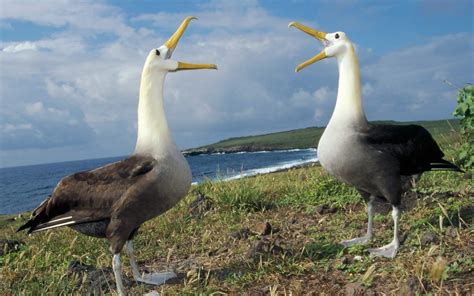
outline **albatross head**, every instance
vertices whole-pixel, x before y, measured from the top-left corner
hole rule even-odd
[[[296,67],[295,72],[298,72],[304,68],[320,60],[324,59],[328,57],[335,57],[338,59],[345,55],[348,52],[353,52],[354,50],[351,42],[345,33],[341,32],[327,33],[316,30],[301,24],[297,22],[291,22],[287,27],[294,27],[321,41],[325,47],[322,51],[310,59],[302,63]]]
[[[144,70],[167,73],[168,72],[173,72],[183,70],[208,69],[217,69],[217,66],[213,64],[194,64],[176,61],[171,59],[174,50],[187,27],[191,20],[198,19],[195,17],[192,16],[185,18],[179,27],[176,31],[164,44],[157,48],[152,49],[148,55],[145,64]]]

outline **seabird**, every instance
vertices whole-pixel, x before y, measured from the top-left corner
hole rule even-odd
[[[150,284],[163,284],[167,279],[177,276],[172,272],[145,274],[140,273],[134,258],[132,240],[141,224],[165,212],[171,208],[187,194],[191,184],[191,172],[186,160],[178,149],[170,133],[163,105],[163,85],[167,73],[183,70],[204,69],[218,69],[215,64],[193,64],[180,62],[170,59],[177,44],[193,17],[187,17],[165,44],[150,51],[146,59],[141,76],[138,110],[138,133],[135,151],[131,156],[121,161],[109,164],[94,170],[75,173],[62,179],[55,188],[52,195],[37,207],[32,214],[32,218],[17,230],[28,229],[28,233],[66,226],[86,235],[108,239],[113,257],[113,269],[119,295],[125,295],[121,273],[120,252],[125,244],[127,253],[135,280]]]
[[[372,238],[373,216],[373,200],[378,199],[388,202],[392,205],[392,215],[394,223],[394,235],[391,243],[380,248],[368,249],[372,255],[394,258],[399,247],[399,231],[400,205],[403,191],[411,179],[420,176],[423,172],[433,170],[448,170],[462,172],[457,166],[443,159],[444,154],[430,134],[426,129],[418,125],[397,125],[371,124],[367,120],[363,109],[361,91],[359,63],[352,43],[344,32],[327,33],[316,30],[296,22],[291,22],[288,27],[294,27],[321,41],[325,47],[319,54],[297,66],[295,73],[312,64],[328,57],[335,57],[338,63],[339,73],[338,91],[336,105],[330,120],[319,142],[317,151],[319,160],[324,169],[339,180],[355,187],[368,203],[368,227],[366,236],[340,242],[344,246],[350,246],[354,244],[365,244]]]

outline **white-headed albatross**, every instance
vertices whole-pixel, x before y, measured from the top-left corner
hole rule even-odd
[[[121,274],[120,252],[125,244],[134,277],[137,281],[153,284],[161,284],[176,274],[170,272],[141,275],[133,256],[132,238],[142,223],[167,211],[186,195],[191,185],[191,172],[186,160],[178,149],[169,131],[163,104],[163,85],[167,73],[181,70],[204,69],[218,69],[214,64],[192,64],[175,61],[170,58],[179,40],[193,17],[188,17],[181,24],[177,30],[164,45],[151,50],[147,57],[142,71],[138,107],[138,136],[134,153],[126,159],[90,171],[80,172],[63,178],[55,188],[52,195],[33,211],[32,218],[18,230],[28,229],[28,233],[64,226],[68,226],[81,233],[92,236],[108,238],[113,256],[113,269],[119,294],[125,295]]]
[[[359,64],[353,45],[344,32],[326,33],[318,31],[296,22],[291,22],[288,27],[294,27],[321,41],[326,46],[319,54],[297,66],[295,70],[297,72],[318,61],[328,57],[335,57],[337,61],[339,70],[339,77],[337,99],[333,114],[318,144],[318,157],[322,167],[339,180],[355,187],[368,203],[368,230],[365,236],[341,242],[344,247],[359,243],[366,243],[372,238],[373,213],[373,201],[377,198],[389,202],[392,206],[392,215],[394,223],[394,236],[391,243],[380,248],[369,249],[370,254],[391,258],[395,258],[399,245],[398,237],[402,188],[411,177],[432,170],[446,170],[461,171],[458,167],[442,158],[444,155],[428,131],[423,127],[416,125],[392,125],[372,124],[367,121],[362,104]]]

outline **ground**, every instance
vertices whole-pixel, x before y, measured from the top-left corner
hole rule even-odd
[[[336,181],[318,166],[314,166],[227,182],[206,182],[194,187],[186,199],[168,213],[145,223],[141,228],[135,240],[137,260],[142,271],[173,270],[178,274],[178,278],[160,287],[135,284],[124,252],[123,257],[126,289],[132,296],[156,290],[164,295],[226,295],[420,295],[472,295],[474,288],[473,261],[474,255],[473,218],[474,184],[471,174],[460,174],[449,172],[428,172],[405,198],[401,221],[402,245],[396,259],[371,258],[364,249],[389,243],[392,237],[392,220],[388,206],[377,203],[374,228],[376,238],[366,246],[341,247],[337,242],[365,233],[367,220],[365,203],[354,189]],[[13,247],[4,246],[5,254],[0,257],[1,278],[0,295],[114,293],[114,281],[110,271],[111,259],[106,241],[80,235],[68,228],[47,231],[29,236],[14,231],[28,216],[19,217],[5,216],[0,218],[0,239],[22,241]]]

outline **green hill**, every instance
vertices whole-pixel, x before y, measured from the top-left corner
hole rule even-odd
[[[307,128],[299,129],[259,135],[231,138],[217,142],[212,144],[186,150],[182,152],[187,155],[192,155],[212,153],[228,153],[244,151],[250,152],[252,151],[296,149],[311,148],[317,147],[317,144],[324,130],[324,127],[309,127]],[[381,123],[405,125],[410,124],[416,124],[421,125],[428,129],[437,141],[446,142],[450,142],[451,137],[456,137],[459,130],[459,120],[455,119],[450,119],[446,120],[424,121],[401,122],[393,121],[377,121],[373,123]]]

